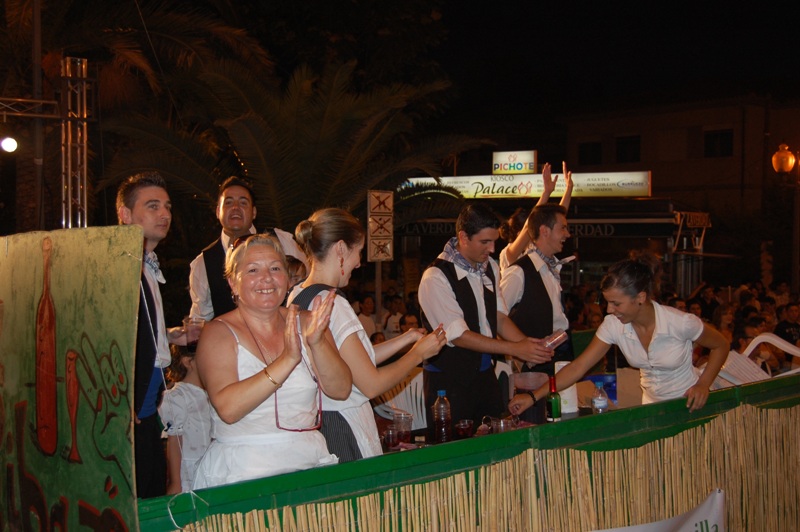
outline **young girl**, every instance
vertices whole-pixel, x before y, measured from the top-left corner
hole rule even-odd
[[[167,376],[174,384],[164,392],[162,401],[159,407],[159,414],[165,427],[164,432],[168,435],[167,446],[168,480],[167,494],[175,494],[191,490],[196,464],[203,455],[210,443],[211,419],[211,408],[206,391],[202,387],[195,363],[194,354],[190,354],[184,347],[171,345],[172,361],[167,371]]]

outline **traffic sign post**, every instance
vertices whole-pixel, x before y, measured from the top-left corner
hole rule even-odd
[[[376,319],[382,317],[382,263],[386,261],[392,261],[394,248],[393,239],[393,191],[368,190],[367,260],[375,263],[375,313]]]

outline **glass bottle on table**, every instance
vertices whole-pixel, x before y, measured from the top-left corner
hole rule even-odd
[[[546,416],[547,422],[556,422],[561,421],[561,397],[557,390],[555,375],[551,375],[549,378],[549,383],[550,391],[546,399]]]

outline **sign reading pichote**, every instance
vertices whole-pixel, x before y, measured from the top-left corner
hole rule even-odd
[[[493,157],[492,174],[535,174],[537,170],[537,150],[531,150],[529,151],[494,152]]]
[[[387,191],[369,190],[368,195],[368,223],[367,246],[367,261],[372,262],[393,260],[393,192]]]

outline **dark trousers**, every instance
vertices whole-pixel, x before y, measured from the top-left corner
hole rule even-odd
[[[137,498],[147,498],[161,496],[166,494],[167,466],[163,443],[161,437],[162,429],[157,415],[152,415],[134,424],[134,444],[136,487]]]
[[[433,439],[434,425],[432,407],[437,397],[438,390],[445,390],[451,409],[451,420],[453,424],[462,419],[472,419],[476,430],[485,415],[497,417],[507,408],[502,402],[500,387],[493,368],[465,377],[457,376],[447,372],[423,371],[423,377],[428,430],[429,439]]]
[[[356,439],[351,427],[346,419],[337,411],[326,411],[322,410],[322,424],[319,430],[325,438],[327,447],[329,452],[336,455],[339,459],[339,463],[343,463],[361,459],[362,455]]]

